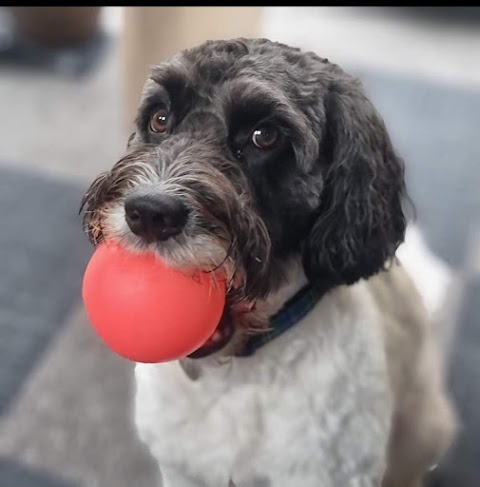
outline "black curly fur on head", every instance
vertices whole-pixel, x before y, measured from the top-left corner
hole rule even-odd
[[[382,269],[404,237],[405,221],[402,205],[405,194],[403,162],[395,153],[383,122],[366,96],[359,82],[345,73],[337,66],[314,54],[264,39],[238,39],[229,41],[210,41],[181,53],[154,69],[145,89],[138,113],[136,130],[129,141],[129,153],[108,174],[100,176],[92,185],[85,198],[85,227],[96,242],[104,238],[119,239],[127,245],[153,249],[176,265],[227,266],[240,297],[253,300],[275,290],[281,283],[287,263],[293,259],[302,260],[308,279],[320,285],[351,284]],[[182,234],[167,241],[146,244],[129,231],[122,215],[125,197],[145,186],[152,192],[169,192],[189,208],[189,219]],[[154,133],[148,128],[151,118],[159,106],[170,113],[166,133]],[[275,144],[262,149],[253,144],[252,134],[262,127],[276,134]]]

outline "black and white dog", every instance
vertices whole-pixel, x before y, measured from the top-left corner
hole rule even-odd
[[[360,83],[325,58],[265,39],[240,39],[229,41],[212,41],[181,53],[155,68],[147,82],[126,156],[94,181],[84,199],[85,227],[94,244],[109,238],[137,250],[154,251],[175,268],[222,269],[229,281],[227,304],[222,320],[213,337],[190,357],[166,364],[136,364],[135,418],[139,433],[159,463],[166,487],[361,487],[366,486],[407,487],[420,486],[426,473],[445,454],[455,429],[455,416],[443,386],[442,368],[435,346],[435,331],[416,285],[395,255],[406,232],[404,166],[393,148],[384,123],[364,93]]]

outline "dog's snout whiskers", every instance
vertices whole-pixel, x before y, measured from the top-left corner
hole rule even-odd
[[[87,192],[83,208],[85,227],[91,241],[96,245],[105,240],[113,240],[137,251],[153,251],[171,266],[180,268],[197,267],[207,271],[221,270],[235,289],[236,297],[258,295],[265,287],[263,283],[268,272],[269,258],[271,243],[265,224],[252,203],[250,186],[243,171],[223,154],[218,146],[207,140],[195,143],[173,136],[161,149],[157,147],[131,152],[114,165],[111,171],[98,178]]]

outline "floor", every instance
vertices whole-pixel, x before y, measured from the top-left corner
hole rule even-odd
[[[411,169],[410,185],[418,207],[420,220],[435,251],[458,272],[460,293],[455,321],[458,331],[450,369],[451,385],[471,431],[477,431],[479,382],[473,371],[480,370],[480,333],[478,325],[480,288],[480,231],[478,191],[480,172],[477,166],[480,155],[477,133],[480,122],[480,61],[480,33],[479,24],[426,19],[406,11],[386,12],[381,9],[317,8],[277,8],[266,8],[265,36],[311,49],[359,74],[391,127],[393,138],[408,159]],[[131,425],[132,365],[106,352],[89,328],[80,300],[71,309],[33,369],[18,388],[7,411],[0,418],[0,487],[44,485],[104,487],[158,486],[158,470],[149,455],[136,438]],[[100,171],[109,167],[124,150],[127,132],[123,116],[119,70],[121,60],[115,38],[121,18],[118,7],[105,10],[105,27],[112,40],[97,68],[78,80],[65,73],[41,72],[0,64],[0,104],[4,115],[0,120],[0,165],[17,170],[36,171],[82,189]],[[463,435],[460,449],[454,450],[445,471],[434,487],[480,485],[474,463],[480,456],[479,435]]]

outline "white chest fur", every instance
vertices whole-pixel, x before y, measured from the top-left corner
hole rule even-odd
[[[200,375],[193,381],[178,362],[154,365],[138,364],[136,368],[136,423],[140,436],[148,445],[162,468],[194,480],[183,485],[215,487],[255,487],[295,487],[374,486],[383,473],[390,420],[390,404],[378,319],[364,283],[347,288],[339,288],[326,295],[311,313],[291,330],[247,358],[211,358],[197,361]],[[181,487],[178,480],[170,486],[168,476],[165,483],[169,487]]]

